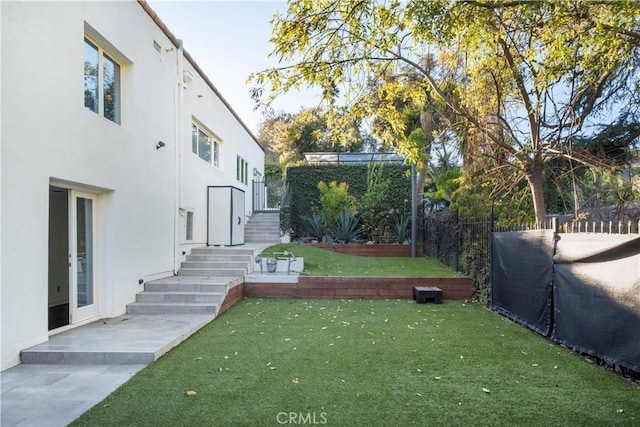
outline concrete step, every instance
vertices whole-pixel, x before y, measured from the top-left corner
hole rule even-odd
[[[261,237],[270,237],[275,236],[280,237],[280,236],[279,232],[255,232],[251,233],[245,233],[245,239],[250,236]]]
[[[247,268],[238,269],[222,268],[181,268],[178,272],[178,276],[187,276],[210,277],[219,277],[223,276],[227,277],[241,277],[248,272]]]
[[[226,284],[216,284],[190,283],[186,284],[178,282],[174,283],[164,283],[150,282],[145,284],[144,289],[145,291],[154,292],[214,292],[218,293],[225,292],[227,285]],[[228,279],[225,277],[221,277],[221,279]]]
[[[103,319],[50,336],[49,340],[21,352],[21,363],[26,364],[73,364],[96,365],[145,365],[154,361],[194,333],[213,319],[212,313],[191,315],[179,314],[148,315],[128,314],[114,318]]]
[[[263,229],[246,229],[245,232],[245,236],[257,233],[279,234],[279,230],[277,229],[269,229],[265,228]]]
[[[268,243],[275,244],[280,242],[280,237],[257,237],[248,239],[247,237],[246,241],[252,243]]]
[[[236,262],[253,262],[253,255],[244,254],[238,255],[211,254],[210,254],[191,254],[186,256],[186,261],[213,261]]]
[[[221,292],[195,292],[173,291],[144,291],[136,294],[136,302],[164,302],[187,303],[212,303],[219,304],[225,294]]]
[[[195,248],[191,249],[191,254],[194,255],[244,255],[253,256],[253,249],[247,249],[228,247],[220,247],[210,246],[208,247]]]
[[[247,268],[249,262],[247,261],[242,262],[238,261],[212,260],[208,261],[187,261],[181,263],[181,268],[221,268],[238,269],[242,269]]]
[[[185,303],[163,302],[135,302],[127,305],[127,312],[133,314],[215,314],[217,309],[218,304],[214,303]]]

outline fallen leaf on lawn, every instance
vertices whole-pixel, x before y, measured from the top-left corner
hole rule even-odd
[[[423,395],[419,393],[416,393],[416,396],[421,397],[423,397]]]
[[[111,406],[109,403],[107,403],[103,405],[103,408],[107,408]]]
[[[421,369],[417,369],[418,374],[419,373],[422,373],[423,371]]]
[[[273,370],[278,369],[274,366],[270,366],[269,369]]]
[[[202,357],[196,357],[198,358],[193,359],[197,361],[198,360],[202,360]]]
[[[619,413],[623,413],[624,411],[624,409],[619,409],[615,412]]]
[[[443,378],[441,376],[437,376],[433,378],[436,380],[440,380]]]
[[[464,359],[464,356],[460,355],[460,359]]]
[[[554,370],[559,368],[556,364],[553,368]]]
[[[197,392],[193,390],[189,390],[184,393],[188,396],[193,396],[197,394]]]
[[[299,384],[299,379],[297,378],[295,378],[291,381],[295,384]]]
[[[534,364],[536,363],[532,364],[532,367],[537,367],[538,365],[539,364]]]
[[[482,391],[485,393],[490,394],[491,392],[490,390],[486,388],[482,388]]]

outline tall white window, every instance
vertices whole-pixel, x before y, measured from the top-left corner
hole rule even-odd
[[[237,157],[237,180],[245,184],[248,184],[248,164],[242,157],[238,156]]]
[[[192,152],[197,155],[202,159],[212,164],[217,167],[219,167],[219,145],[218,141],[200,126],[194,123],[192,125]]]
[[[96,44],[86,38],[84,40],[84,103],[86,108],[116,123],[121,124],[121,86],[120,82],[121,78],[120,65],[115,61]]]

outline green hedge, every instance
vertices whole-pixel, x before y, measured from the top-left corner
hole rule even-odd
[[[291,166],[287,169],[286,178],[289,194],[287,206],[282,208],[289,210],[283,214],[289,222],[293,238],[311,236],[311,231],[307,219],[315,212],[319,210],[320,205],[319,201],[320,193],[317,187],[318,182],[323,181],[328,184],[332,181],[345,182],[349,185],[349,194],[354,195],[359,203],[367,190],[367,164],[332,164]],[[409,175],[409,167],[403,164],[391,163],[385,163],[382,174],[384,179],[390,179],[391,183],[389,190],[384,200],[388,210],[409,216],[411,208],[411,183]]]

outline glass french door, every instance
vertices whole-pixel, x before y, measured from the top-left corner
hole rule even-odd
[[[76,191],[71,191],[70,204],[69,226],[70,236],[69,240],[70,246],[69,262],[70,270],[70,316],[71,324],[76,324],[90,319],[99,315],[96,287],[95,260],[96,212],[97,196]]]

